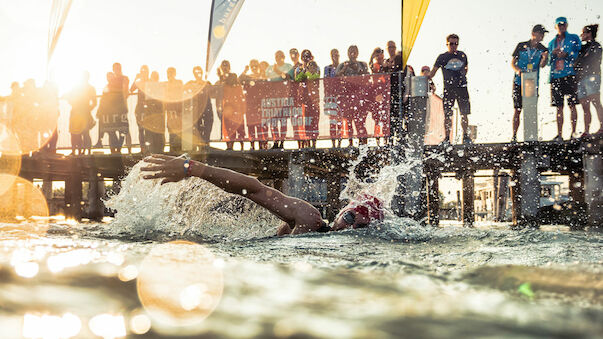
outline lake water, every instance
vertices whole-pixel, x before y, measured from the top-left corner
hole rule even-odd
[[[470,229],[450,225],[436,229],[389,215],[384,223],[364,229],[281,237],[273,236],[278,220],[244,199],[231,196],[197,178],[162,186],[140,179],[137,165],[122,182],[122,191],[106,204],[117,211],[115,219],[105,223],[77,223],[59,220],[0,224],[0,329],[2,338],[39,337],[141,337],[249,338],[254,337],[307,338],[601,338],[603,334],[603,234],[592,232],[569,232],[565,226],[551,226],[536,230],[511,231],[507,225],[482,224]],[[373,180],[386,200],[390,193],[383,178],[392,177],[386,172]],[[352,181],[344,195],[362,188]]]

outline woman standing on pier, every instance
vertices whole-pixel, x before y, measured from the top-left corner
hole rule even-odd
[[[129,153],[131,153],[131,141],[129,131],[129,125],[127,117],[128,110],[126,102],[128,94],[129,79],[121,73],[121,66],[118,62],[113,65],[113,72],[107,73],[107,85],[103,92],[97,113],[97,117],[99,121],[99,137],[97,145],[101,143],[104,133],[108,133],[109,137],[111,152],[113,154],[120,154],[124,136],[125,136],[128,147]]]
[[[588,136],[591,119],[590,103],[592,103],[596,110],[601,126],[596,133],[599,134],[603,132],[603,108],[600,98],[601,76],[602,47],[595,39],[597,35],[598,25],[589,25],[584,27],[580,39],[586,43],[582,46],[576,61],[576,72],[578,84],[577,96],[582,106],[584,112],[585,130],[583,136]]]

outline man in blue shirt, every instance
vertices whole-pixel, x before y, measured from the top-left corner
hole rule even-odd
[[[572,137],[576,134],[577,112],[576,106],[578,102],[576,97],[577,87],[574,64],[581,48],[581,41],[578,35],[568,33],[567,30],[568,23],[566,17],[557,17],[555,26],[558,33],[550,42],[548,46],[551,70],[550,74],[552,106],[557,107],[557,122],[558,134],[553,141],[562,141],[563,113],[564,96],[568,95],[568,103],[571,113]]]
[[[521,73],[534,72],[539,73],[539,68],[545,67],[548,59],[548,51],[540,42],[544,39],[544,34],[548,32],[541,24],[533,26],[531,39],[527,41],[519,43],[514,50],[511,65],[515,73],[512,93],[515,111],[513,121],[513,135],[512,142],[515,142],[518,128],[520,123],[520,115],[522,107]],[[536,89],[538,94],[538,81]]]

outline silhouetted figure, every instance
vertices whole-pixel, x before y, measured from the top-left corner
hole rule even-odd
[[[104,134],[108,132],[111,151],[112,154],[120,154],[124,136],[130,153],[131,151],[131,140],[129,130],[129,125],[127,115],[128,110],[126,102],[129,86],[129,79],[121,73],[121,66],[118,62],[113,65],[113,72],[107,73],[107,85],[103,92],[97,113],[97,117],[99,121],[99,140],[97,146],[101,141]]]
[[[58,88],[54,83],[47,81],[40,90],[39,110],[41,115],[40,119],[46,121],[41,125],[48,128],[40,131],[39,139],[43,142],[47,140],[46,144],[43,146],[43,150],[52,154],[56,153],[58,138],[58,119],[60,114]]]
[[[130,88],[130,92],[133,93],[135,90],[137,94],[137,102],[135,110],[135,115],[139,133],[139,143],[142,153],[144,154],[148,153],[148,143],[145,138],[146,131],[144,127],[144,122],[145,112],[148,106],[146,102],[146,95],[144,89],[145,84],[149,79],[149,69],[147,65],[142,65],[139,72],[136,76]]]
[[[576,67],[578,86],[578,91],[577,95],[583,109],[585,117],[585,131],[583,136],[588,136],[591,119],[590,104],[592,103],[596,110],[601,127],[596,133],[600,135],[603,131],[603,108],[600,97],[602,48],[600,44],[595,39],[597,35],[598,25],[591,25],[585,26],[581,35],[581,39],[586,43],[582,46],[576,61]]]
[[[325,98],[325,112],[329,117],[329,122],[330,136],[334,147],[340,147],[342,132],[342,122],[341,115],[337,107],[337,98],[332,96]],[[332,63],[324,68],[324,78],[332,78],[336,76],[336,72],[339,62],[340,55],[338,49],[332,49],[330,52]],[[326,87],[334,83],[325,81],[325,93],[329,92]]]
[[[249,133],[249,137],[252,149],[255,149],[255,141],[257,141],[260,149],[264,149],[267,148],[267,142],[266,140],[268,132],[268,126],[262,124],[262,117],[260,107],[251,107],[249,102],[247,102],[247,106],[245,112],[245,119],[247,127]],[[252,59],[246,67],[243,73],[239,77],[241,84],[246,88],[255,86],[255,83],[264,79],[265,77],[261,73],[259,60]]]
[[[209,143],[214,120],[214,114],[211,102],[211,96],[213,89],[213,87],[210,82],[203,80],[203,69],[199,66],[195,66],[193,69],[194,80],[187,82],[185,86],[185,90],[187,94],[192,94],[192,110],[194,126],[199,136],[200,146],[205,148]]]
[[[166,128],[165,123],[165,113],[162,101],[158,99],[163,98],[163,87],[159,80],[159,75],[157,71],[152,71],[149,80],[145,84],[145,94],[146,106],[145,115],[143,120],[145,132],[145,141],[148,145],[148,149],[151,153],[155,154],[164,152],[165,142],[165,132]]]
[[[349,107],[345,107],[347,103],[344,97],[341,101],[341,105],[343,106],[343,120],[345,123],[344,130],[347,130],[349,143],[350,147],[352,144],[352,135],[354,134],[352,124],[355,126],[357,135],[360,137],[359,140],[362,144],[366,143],[367,130],[366,129],[366,122],[367,112],[365,111]],[[366,63],[357,60],[359,53],[357,45],[351,45],[348,49],[348,60],[339,65],[336,71],[336,76],[356,76],[368,74],[368,67]],[[358,91],[351,83],[347,83],[349,95],[355,95],[354,91]]]
[[[221,108],[222,106],[222,125],[223,135],[227,142],[227,149],[233,150],[234,141],[243,139],[245,135],[244,121],[245,106],[243,88],[239,82],[236,74],[230,72],[230,63],[225,59],[218,69],[219,83],[222,87],[223,94]]]
[[[297,121],[297,130],[295,127],[296,123],[293,124],[299,138],[300,148],[310,148],[316,146],[316,140],[318,136],[318,128],[320,115],[319,92],[319,87],[320,69],[316,63],[310,50],[306,49],[302,51],[301,57],[303,64],[295,70],[294,80],[298,83],[297,92],[297,96],[302,106],[302,117]],[[303,137],[300,135],[303,133]]]
[[[182,81],[176,78],[176,69],[170,66],[167,70],[167,81],[163,83],[165,100],[164,107],[167,119],[167,127],[169,135],[170,152],[180,153],[182,149],[182,123],[183,99],[184,90]]]
[[[270,81],[284,81],[289,78],[289,72],[292,71],[292,65],[288,63],[285,63],[285,56],[284,52],[279,50],[275,54],[275,63],[268,68],[266,72],[266,78]],[[282,117],[270,119],[270,126],[272,138],[274,142],[273,148],[282,148],[287,132],[287,122],[288,116],[284,116]]]
[[[89,73],[84,71],[79,85],[72,89],[65,97],[71,106],[69,125],[69,131],[71,135],[71,141],[72,155],[79,154],[84,154],[87,149],[90,154],[91,150],[91,140],[89,131],[94,126],[95,122],[91,114],[91,112],[97,103],[96,93],[94,87],[89,84]]]

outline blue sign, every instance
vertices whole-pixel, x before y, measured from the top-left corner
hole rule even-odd
[[[212,5],[210,20],[206,66],[206,75],[210,70],[214,63],[219,52],[222,47],[229,32],[245,0],[213,0]]]

